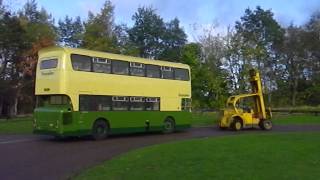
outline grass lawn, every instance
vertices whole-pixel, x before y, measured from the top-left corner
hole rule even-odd
[[[0,134],[31,134],[33,129],[32,124],[32,117],[26,117],[22,118],[18,118],[6,120],[1,119],[0,122]]]
[[[273,113],[273,117],[272,119],[273,123],[277,125],[277,124],[281,125],[281,124],[285,125],[286,124],[320,124],[320,115],[317,116],[313,114],[289,114]],[[219,117],[218,113],[214,112],[208,112],[200,113],[196,112],[198,113],[193,113],[192,124],[193,127],[206,126],[214,126],[218,123]]]
[[[280,124],[278,125],[285,124],[319,124],[320,122],[320,115],[317,116],[312,114],[279,114],[275,114],[273,118],[274,125],[275,124]]]
[[[136,150],[115,158],[100,165],[87,170],[73,179],[87,179],[138,180],[163,179],[167,180],[176,179],[193,179],[197,180],[208,179],[308,179],[317,179],[320,175],[320,133],[290,133],[286,134],[258,134],[230,136],[189,140],[166,144],[158,145]]]

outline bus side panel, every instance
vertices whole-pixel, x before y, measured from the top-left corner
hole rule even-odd
[[[72,123],[63,126],[63,135],[67,136],[70,135],[74,135],[79,136],[84,135],[88,135],[91,133],[94,122],[98,119],[104,119],[108,121],[110,128],[110,134],[136,133],[137,132],[149,132],[162,131],[163,127],[163,123],[166,118],[170,117],[174,119],[176,124],[176,130],[183,130],[190,127],[191,117],[191,113],[184,111],[167,111],[163,112],[159,111],[139,111],[135,112],[131,111],[112,111],[108,112],[72,112]]]

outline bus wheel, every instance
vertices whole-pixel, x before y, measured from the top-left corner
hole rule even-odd
[[[169,117],[164,121],[163,133],[167,134],[170,133],[174,132],[175,130],[175,123],[173,119]]]
[[[260,121],[259,125],[261,129],[266,130],[271,130],[272,128],[272,124],[271,120],[263,120],[261,121]]]
[[[100,140],[104,139],[108,136],[108,132],[109,128],[107,122],[103,120],[96,120],[93,126],[92,132],[92,136],[94,140]]]

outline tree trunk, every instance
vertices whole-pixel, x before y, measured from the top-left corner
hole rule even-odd
[[[292,106],[296,106],[296,98],[297,94],[298,80],[299,79],[295,78],[293,84],[292,92],[292,96],[291,100]]]
[[[268,105],[271,106],[272,104],[272,93],[270,91],[268,94]]]
[[[3,100],[4,99],[0,98],[0,117],[3,116]]]
[[[16,96],[13,98],[13,102],[10,103],[9,112],[9,116],[10,118],[13,117],[17,116],[17,112],[18,100],[18,96]]]

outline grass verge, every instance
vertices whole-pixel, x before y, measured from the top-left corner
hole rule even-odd
[[[31,134],[33,129],[32,124],[32,117],[25,117],[21,118],[16,118],[7,120],[1,119],[0,122],[0,134]]]
[[[278,113],[280,114],[275,114],[273,120],[274,124],[280,124],[278,125],[285,124],[294,124],[298,125],[307,124],[319,124],[320,122],[320,116],[315,115],[311,114],[282,114]]]
[[[273,117],[272,120],[274,124],[278,125],[288,125],[293,124],[291,125],[314,124],[320,124],[320,116],[318,115],[319,116],[312,114],[298,114],[278,113],[273,113]],[[201,113],[195,112],[197,113],[193,113],[192,124],[193,127],[206,126],[214,126],[218,123],[219,119],[219,117],[218,113],[214,112],[207,112]]]
[[[210,126],[215,125],[217,124],[219,119],[218,114],[217,112],[195,112],[193,113],[192,114],[192,121],[191,123],[193,127]]]
[[[190,140],[173,143],[158,145],[136,150],[115,158],[100,165],[87,170],[73,179],[104,179],[121,180],[129,179],[133,180],[148,179],[193,179],[197,180],[202,179],[298,179],[314,179],[320,176],[320,150],[320,133],[292,133],[288,134],[243,135]]]

